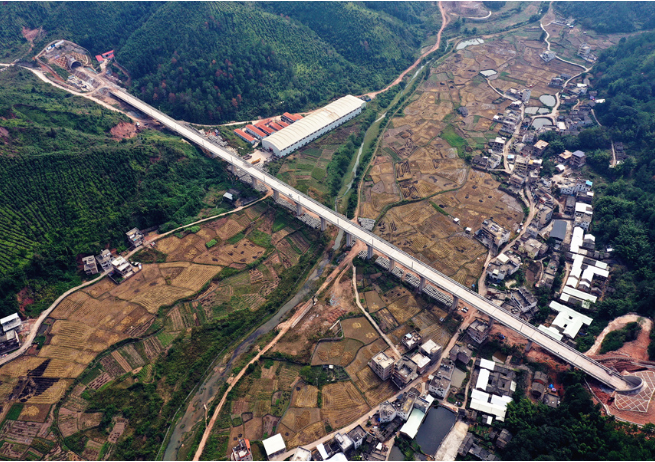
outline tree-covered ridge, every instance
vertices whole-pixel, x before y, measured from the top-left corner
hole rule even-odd
[[[632,311],[651,317],[655,316],[655,180],[655,71],[655,33],[648,32],[621,42],[601,54],[594,70],[594,87],[599,90],[599,98],[606,98],[606,103],[595,105],[595,112],[602,126],[582,132],[576,145],[588,152],[590,165],[608,179],[595,185],[594,218],[592,233],[596,236],[598,245],[606,245],[614,248],[615,255],[621,264],[612,273],[611,291],[596,306],[598,311],[597,318],[605,322]],[[625,162],[612,169],[608,168],[611,157],[611,141],[623,143],[629,157]],[[591,337],[583,342],[585,350],[591,346]],[[655,357],[655,347],[651,345],[651,358]]]
[[[53,3],[36,2],[1,7],[6,14],[0,21],[0,44],[4,44],[5,58],[30,55],[20,29],[43,27],[44,31],[35,44],[36,51],[50,40],[65,38],[85,46],[93,55],[115,48],[117,59],[133,76],[133,93],[177,118],[200,123],[212,123],[268,116],[287,111],[295,112],[314,107],[346,93],[358,94],[383,87],[414,61],[426,36],[436,32],[440,18],[437,6],[430,3],[414,2],[403,4],[328,2],[257,3],[217,2],[119,2],[107,4],[100,2],[69,2]]]
[[[147,227],[159,225],[172,220],[181,223],[196,215],[203,206],[202,200],[210,186],[218,185],[226,178],[221,164],[201,156],[191,145],[154,133],[146,132],[137,139],[118,142],[111,139],[108,130],[125,117],[81,98],[73,97],[37,80],[27,70],[9,69],[0,74],[0,278],[0,315],[16,310],[16,292],[28,285],[36,292],[52,284],[73,278],[76,271],[76,257],[80,254],[97,253],[103,248],[124,245],[124,232],[134,226]],[[41,301],[50,300],[50,294]]]
[[[245,4],[229,3],[166,3],[133,35],[117,57],[136,77],[134,93],[179,118],[201,122],[212,122],[268,116],[285,110],[299,111],[346,93],[360,93],[368,89],[381,87],[412,61],[418,50],[421,29],[407,26],[391,16],[356,5],[340,3]]]
[[[576,19],[586,28],[602,33],[624,33],[655,28],[655,3],[647,1],[560,1],[554,3],[557,12],[565,16],[570,16]]]

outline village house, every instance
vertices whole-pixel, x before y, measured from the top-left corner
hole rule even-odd
[[[112,257],[111,253],[108,249],[104,249],[96,258],[97,262],[101,266],[103,273],[112,269]]]
[[[498,248],[500,247],[509,241],[510,232],[499,225],[491,218],[483,221],[481,229],[476,232],[476,236],[485,246]]]
[[[543,156],[545,151],[549,144],[549,143],[543,140],[539,140],[534,144],[533,151],[533,155],[537,157],[541,157]]]
[[[472,355],[472,351],[468,347],[461,345],[455,345],[450,351],[450,358],[452,362],[459,361],[463,363],[463,364],[467,365],[471,359]]]
[[[368,364],[371,368],[381,380],[385,381],[389,378],[393,369],[394,362],[393,359],[389,358],[384,352],[380,352],[371,359]]]
[[[493,261],[488,265],[487,272],[488,279],[493,283],[500,283],[506,278],[511,276],[521,267],[521,258],[510,252],[502,253]]]
[[[526,288],[521,286],[517,289],[511,291],[511,303],[517,308],[518,308],[522,315],[527,317],[531,317],[535,312],[537,308],[537,298],[530,292]]]
[[[403,357],[395,363],[391,375],[391,380],[397,387],[401,389],[403,388],[418,376],[417,371],[417,365],[407,357]]]
[[[580,168],[584,166],[586,162],[586,156],[584,152],[579,150],[573,152],[571,157],[569,161],[570,166],[573,168]]]
[[[92,254],[91,256],[83,257],[82,260],[83,264],[83,268],[84,270],[87,275],[94,275],[98,273],[97,265],[95,257]]]
[[[488,339],[490,331],[493,323],[480,318],[476,318],[466,330],[467,335],[471,342],[478,346],[482,344]]]

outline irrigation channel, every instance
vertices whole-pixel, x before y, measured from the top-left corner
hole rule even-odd
[[[224,380],[230,376],[234,360],[251,346],[263,335],[273,330],[290,310],[300,303],[305,296],[309,294],[313,287],[313,283],[321,277],[329,261],[329,256],[324,255],[324,257],[294,297],[289,300],[273,317],[254,331],[236,347],[223,370],[216,368],[202,383],[186,407],[185,413],[175,425],[172,431],[171,437],[165,450],[163,460],[170,461],[178,460],[178,451],[184,439],[186,433],[191,430],[196,424],[204,419],[204,405],[209,403],[211,399],[215,397]]]

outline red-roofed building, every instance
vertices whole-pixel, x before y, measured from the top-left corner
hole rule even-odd
[[[276,131],[278,131],[282,129],[283,127],[280,125],[274,122],[270,122],[268,125],[270,128]]]
[[[263,122],[257,122],[255,125],[256,127],[265,133],[266,133],[267,136],[272,134],[275,131],[265,125]]]
[[[114,50],[110,50],[110,51],[104,53],[103,52],[101,56],[105,59],[113,59],[114,57]]]
[[[282,116],[282,120],[290,124],[294,123],[294,122],[299,120],[302,119],[302,116],[295,114],[291,114],[287,112],[285,112]]]
[[[105,59],[101,56],[103,55],[96,55],[95,57],[99,63],[105,62],[104,61]]]
[[[277,123],[284,128],[285,127],[289,126],[289,124],[281,120]]]
[[[263,139],[268,135],[255,126],[251,124],[250,124],[246,126],[245,131],[259,139]]]
[[[245,141],[253,145],[255,144],[257,140],[253,137],[251,136],[247,133],[240,129],[233,130],[235,134]]]

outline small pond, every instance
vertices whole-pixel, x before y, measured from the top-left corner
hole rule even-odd
[[[525,110],[525,114],[532,115],[538,114],[537,113],[539,109],[538,107],[526,107]]]
[[[552,111],[550,109],[546,108],[539,108],[538,111],[539,114],[548,114]]]
[[[484,43],[484,40],[480,38],[475,38],[467,40],[461,42],[456,46],[456,50],[460,50],[466,48],[467,46],[476,45]]]
[[[425,454],[435,455],[445,437],[451,429],[456,420],[456,414],[449,410],[443,407],[434,407],[429,410],[427,415],[416,436],[415,440]]]
[[[552,125],[552,123],[550,119],[542,117],[538,117],[533,120],[532,125],[535,129],[538,129],[548,125]]]
[[[540,96],[539,99],[542,103],[548,106],[553,106],[556,104],[556,100],[555,96],[545,94],[545,95]]]
[[[503,364],[506,362],[507,357],[508,356],[503,354],[499,351],[497,351],[493,354],[492,358],[495,362]]]

